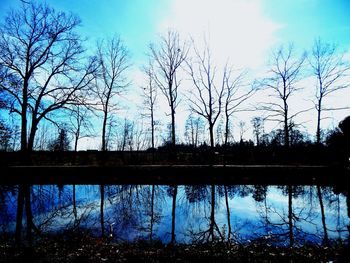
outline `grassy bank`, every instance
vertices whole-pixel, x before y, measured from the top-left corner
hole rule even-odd
[[[320,246],[312,244],[293,248],[273,246],[268,244],[255,241],[245,244],[214,243],[186,245],[181,244],[175,245],[166,245],[156,241],[152,243],[141,241],[134,243],[111,243],[105,239],[86,237],[73,237],[69,238],[57,237],[51,239],[43,239],[37,243],[33,248],[26,248],[18,249],[3,243],[0,247],[0,262],[98,262],[123,262],[127,261],[134,262],[224,262],[331,262],[337,260],[341,262],[349,262],[346,253],[348,253],[344,244],[334,243],[329,246]]]

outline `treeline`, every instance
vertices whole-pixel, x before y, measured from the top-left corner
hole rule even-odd
[[[326,131],[321,128],[326,111],[347,109],[347,105],[327,105],[327,99],[338,91],[348,88],[350,83],[347,78],[350,66],[336,46],[317,39],[310,51],[298,56],[293,45],[282,46],[273,51],[267,74],[259,79],[250,80],[248,68],[237,70],[230,64],[219,65],[214,59],[215,55],[207,41],[200,43],[181,39],[179,33],[171,29],[148,47],[148,63],[142,67],[145,80],[137,92],[130,90],[132,80],[128,79],[131,69],[131,59],[127,48],[120,37],[116,35],[99,41],[93,49],[83,48],[86,43],[77,31],[81,20],[73,14],[57,11],[46,4],[25,1],[21,8],[8,13],[0,28],[0,106],[3,117],[0,122],[0,148],[6,151],[20,150],[24,152],[35,150],[51,150],[55,151],[72,150],[77,151],[82,138],[100,136],[100,150],[136,151],[168,146],[173,150],[181,144],[191,147],[228,147],[237,144],[265,146],[283,145],[287,148],[294,145],[326,143],[328,135],[338,131]],[[301,131],[301,124],[296,122],[297,117],[313,110],[316,114],[316,135],[312,136]],[[313,104],[313,108],[301,108],[293,102],[294,96],[300,92],[306,79],[315,96],[308,98]],[[143,102],[139,108],[138,117],[133,119],[121,113],[130,110],[122,101],[124,97],[135,98],[140,92]],[[189,108],[184,134],[178,134],[176,114],[180,100]],[[237,114],[245,111],[255,112],[257,117],[244,121],[233,121]],[[170,121],[163,122],[159,116],[160,105],[167,104]],[[268,133],[265,132],[265,122],[275,122],[278,128]],[[258,94],[264,101],[253,107],[248,102]],[[246,140],[248,129],[253,131],[254,141]],[[239,139],[233,137],[233,127],[238,128]]]

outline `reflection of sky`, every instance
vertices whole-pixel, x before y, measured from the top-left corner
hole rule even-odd
[[[141,238],[149,239],[150,205],[150,186],[141,186],[134,188],[125,187],[122,193],[118,187],[105,186],[105,205],[104,209],[107,235],[110,230],[109,226],[113,224],[113,233],[117,240],[126,240],[130,241]],[[62,230],[74,223],[71,200],[72,196],[72,186],[65,186],[60,194],[56,186],[34,187],[32,204],[36,225],[54,215],[45,231],[55,231]],[[236,196],[229,200],[231,223],[233,233],[242,240],[256,236],[267,234],[264,226],[265,202],[255,202],[251,195],[244,197]],[[176,216],[176,238],[178,242],[190,242],[195,237],[191,234],[209,230],[210,206],[210,197],[195,203],[189,203],[185,196],[184,187],[180,185],[178,189]],[[315,189],[311,200],[308,194],[293,199],[293,211],[300,219],[296,224],[297,228],[303,229],[301,235],[309,239],[319,241],[323,234],[320,208]],[[99,236],[100,232],[100,197],[99,186],[80,186],[76,187],[76,197],[78,209],[78,217],[84,215],[80,226],[90,229]],[[157,186],[156,191],[154,209],[155,213],[158,217],[158,221],[154,225],[154,239],[159,239],[166,243],[170,241],[171,236],[172,210],[172,198],[167,194],[166,186]],[[327,194],[331,198],[323,198],[329,237],[335,238],[339,236],[346,237],[346,232],[339,234],[337,227],[338,219],[342,229],[345,230],[348,223],[346,201],[342,195],[339,199],[339,207],[337,207],[337,195]],[[269,187],[267,195],[266,204],[269,211],[268,217],[271,222],[278,224],[288,220],[288,197],[282,195],[282,191],[276,187]],[[227,236],[227,214],[225,198],[216,196],[215,216],[216,222],[221,232]],[[13,222],[7,227],[14,231],[15,209],[16,198],[8,194],[7,205],[0,208],[1,214],[0,219],[4,221],[4,215],[9,214]],[[283,232],[288,229],[287,223],[283,227]],[[317,234],[317,239],[309,234]],[[269,227],[273,231],[278,231],[273,227]],[[40,196],[45,199],[39,201]],[[5,206],[8,210],[4,212]]]

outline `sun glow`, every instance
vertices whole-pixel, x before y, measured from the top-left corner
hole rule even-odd
[[[261,1],[251,0],[252,1],[240,0],[235,1],[225,0],[214,1],[206,0],[197,0],[191,1],[183,0],[173,1],[171,15],[159,25],[159,31],[163,33],[166,28],[173,28],[179,31],[183,36],[192,38],[197,42],[203,42],[203,36],[207,38],[211,49],[217,61],[225,63],[228,59],[235,65],[239,67],[244,67],[257,68],[265,63],[266,53],[278,40],[274,33],[283,26],[278,24],[264,16]]]

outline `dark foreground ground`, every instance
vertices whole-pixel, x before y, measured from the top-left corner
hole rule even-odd
[[[111,243],[104,239],[90,237],[65,239],[61,237],[44,239],[37,243],[34,248],[28,248],[16,249],[12,246],[7,245],[3,243],[0,246],[0,262],[107,262],[217,262],[350,262],[348,252],[344,244],[334,244],[330,246],[305,245],[301,247],[288,248],[284,247],[278,247],[255,241],[245,245],[239,244],[218,243],[185,245],[175,245],[173,246],[155,242],[152,245],[147,242],[140,242],[129,244]]]

